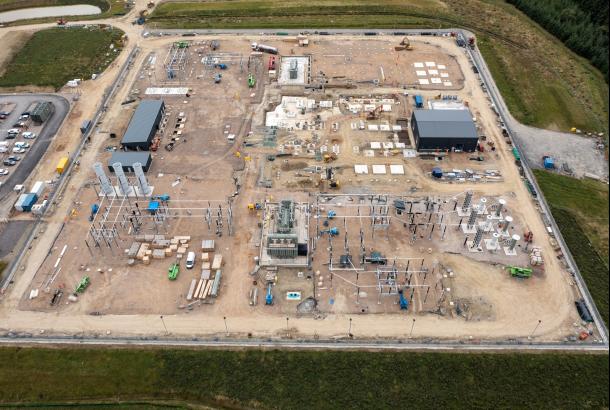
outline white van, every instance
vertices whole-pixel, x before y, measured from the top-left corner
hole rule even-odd
[[[191,252],[188,252],[186,260],[186,267],[187,269],[191,269],[194,267],[195,261],[195,252]]]

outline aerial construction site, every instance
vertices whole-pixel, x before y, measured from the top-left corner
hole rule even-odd
[[[362,339],[517,342],[525,341],[587,343],[601,338],[546,214],[541,210],[535,189],[525,175],[521,160],[471,57],[476,41],[455,33],[439,35],[234,35],[152,36],[142,40],[105,111],[104,121],[80,127],[87,140],[77,159],[50,147],[35,174],[40,183],[33,193],[12,192],[11,217],[30,222],[43,214],[51,221],[32,243],[13,279],[3,288],[3,328],[18,332],[116,336],[198,338],[225,336],[236,338]],[[68,171],[69,182],[53,203],[41,200]]]

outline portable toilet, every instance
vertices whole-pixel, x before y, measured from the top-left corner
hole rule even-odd
[[[544,158],[544,168],[547,169],[555,169],[554,160],[552,157],[547,156],[545,157]]]

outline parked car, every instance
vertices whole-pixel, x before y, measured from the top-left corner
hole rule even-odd
[[[18,142],[17,142],[13,145],[16,147],[27,149],[30,147],[30,144],[26,142],[20,141]]]
[[[5,159],[3,162],[4,165],[7,166],[14,166],[16,163],[17,162],[9,159]]]
[[[21,157],[14,155],[12,155],[7,158],[7,159],[15,162],[19,161],[21,158]]]
[[[13,147],[12,152],[12,153],[17,154],[22,154],[26,152],[27,151],[23,148],[19,147]]]
[[[22,137],[26,139],[35,139],[37,135],[35,133],[28,131],[22,133]]]
[[[13,125],[13,127],[20,128],[27,128],[27,125],[25,121],[19,121]]]
[[[9,149],[8,146],[4,145],[0,145],[0,153],[4,153],[8,152]]]
[[[19,118],[21,120],[25,120],[29,119],[30,115],[29,113],[22,113]]]
[[[0,169],[0,176],[4,176],[9,174],[9,171],[7,169],[1,168]]]

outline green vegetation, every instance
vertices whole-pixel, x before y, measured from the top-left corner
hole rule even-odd
[[[523,123],[540,127],[568,131],[572,126],[586,131],[606,132],[608,128],[608,88],[603,75],[584,59],[576,55],[513,6],[499,0],[465,0],[458,2],[447,0],[428,1],[420,0],[382,0],[373,5],[369,2],[361,0],[324,1],[318,0],[304,1],[294,0],[279,2],[256,0],[222,0],[211,2],[168,2],[159,4],[148,20],[153,27],[206,28],[359,28],[464,27],[477,33],[478,44],[513,115]]]
[[[589,179],[581,180],[542,170],[534,170],[536,178],[549,204],[555,208],[569,211],[583,228],[584,232],[590,240],[597,252],[601,254],[606,263],[608,263],[609,226],[609,217],[608,213],[609,197],[608,185]]]
[[[539,23],[548,31],[564,42],[568,47],[580,55],[588,59],[605,74],[607,81],[608,77],[608,17],[609,5],[607,0],[507,0],[525,13],[535,21]]]
[[[600,313],[607,324],[609,323],[608,266],[608,237],[609,233],[608,200],[608,186],[600,182],[589,180],[579,180],[541,170],[535,170],[536,178],[551,208],[553,215],[594,299]]]
[[[15,56],[0,79],[0,87],[12,87],[24,85],[51,86],[58,89],[71,79],[78,78],[91,78],[92,73],[101,73],[114,59],[118,51],[123,32],[116,29],[100,29],[96,27],[88,28],[56,28],[44,30],[35,33]],[[114,50],[110,49],[110,44],[114,44]]]
[[[608,406],[608,355],[560,354],[542,354],[375,353],[371,352],[240,351],[159,349],[59,349],[3,348],[0,352],[0,403],[7,405],[13,403],[63,403],[75,400],[115,403],[134,401],[161,403],[173,400],[184,400],[220,407],[301,409],[382,408],[410,407],[416,408],[603,408]]]

